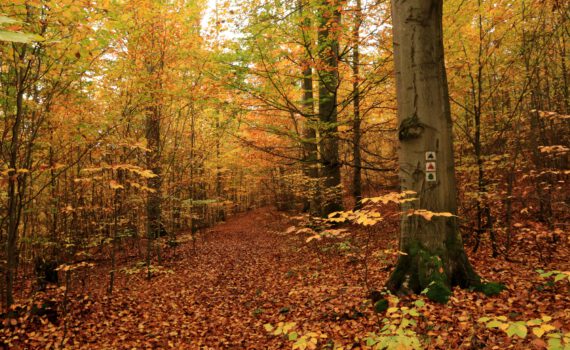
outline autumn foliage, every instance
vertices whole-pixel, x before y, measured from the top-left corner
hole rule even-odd
[[[570,349],[569,174],[570,136],[569,5],[559,0],[449,0],[443,2],[443,43],[453,136],[457,213],[421,207],[422,191],[400,191],[398,152],[403,143],[433,126],[420,122],[409,127],[398,121],[392,9],[388,1],[271,0],[187,1],[131,0],[12,0],[0,5],[0,349],[102,349],[143,348],[210,349]],[[411,217],[416,225],[456,222],[468,259],[481,280],[460,290],[445,282],[445,297],[439,296],[433,283],[420,292],[403,282],[396,295],[384,288],[399,260],[407,255],[398,228]],[[445,272],[447,262],[418,244],[430,277]]]

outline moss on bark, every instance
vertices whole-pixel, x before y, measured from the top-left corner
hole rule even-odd
[[[487,296],[494,296],[499,294],[505,289],[506,289],[505,285],[501,283],[492,282],[488,282],[486,283],[482,283],[478,286],[475,287],[474,290],[481,292]]]
[[[451,288],[454,286],[459,286],[463,288],[467,288],[471,287],[476,288],[481,285],[480,278],[473,270],[467,259],[463,250],[456,251],[452,249],[445,251],[431,252],[416,241],[403,249],[408,255],[402,255],[399,259],[396,268],[390,277],[387,284],[387,288],[394,293],[399,294],[421,293],[422,291],[427,290],[426,294],[429,299],[441,303],[446,303],[452,294]]]

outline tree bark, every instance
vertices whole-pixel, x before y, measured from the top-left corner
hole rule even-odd
[[[30,146],[26,151],[26,156],[22,157],[20,153],[23,143],[23,133],[25,114],[24,107],[26,90],[27,77],[32,80],[29,76],[33,60],[28,60],[28,63],[13,70],[15,86],[15,108],[14,121],[11,128],[11,136],[8,162],[10,171],[8,173],[7,206],[7,217],[2,219],[2,225],[7,218],[6,264],[5,281],[6,282],[5,293],[5,305],[8,309],[14,302],[13,292],[19,256],[18,247],[18,238],[20,231],[20,225],[22,213],[24,209],[23,198],[26,192],[26,187],[27,177],[26,172],[19,172],[18,168],[25,168],[29,162],[22,161],[22,158],[29,159],[31,150]],[[28,51],[28,45],[22,45],[21,51],[17,52],[17,62],[25,62]],[[31,145],[30,141],[27,145]]]
[[[318,199],[319,195],[318,182],[319,173],[318,168],[318,154],[316,124],[314,119],[315,115],[313,83],[313,71],[311,66],[310,53],[313,46],[310,34],[306,32],[306,28],[311,28],[311,20],[304,12],[303,0],[299,1],[299,11],[302,21],[302,26],[303,44],[307,52],[305,65],[302,71],[302,84],[303,94],[302,101],[304,117],[303,134],[303,171],[307,181],[306,190],[307,194],[304,200],[304,211],[318,216]]]
[[[149,224],[149,237],[157,237],[160,235],[161,223],[161,182],[162,184],[160,157],[160,107],[155,105],[148,108],[147,113],[146,129],[147,149],[147,168],[151,170],[156,176],[148,179],[148,187],[154,191],[148,194],[147,208],[147,217]]]
[[[480,286],[480,279],[471,266],[465,253],[456,217],[435,216],[429,221],[418,215],[408,215],[410,210],[424,210],[457,214],[457,192],[455,176],[452,136],[452,124],[443,51],[442,14],[443,0],[392,0],[392,12],[394,36],[394,52],[396,75],[400,149],[399,154],[401,191],[413,191],[416,200],[402,204],[400,249],[407,254],[401,256],[386,286],[394,292],[407,293],[413,292],[418,293],[428,287],[428,298],[443,302],[447,301],[451,293],[451,286],[458,285],[462,287]],[[426,152],[436,152],[436,181],[426,181]]]
[[[149,250],[148,254],[150,254],[151,244],[152,239],[159,237],[161,233],[162,196],[161,191],[162,180],[161,155],[161,146],[160,142],[161,128],[162,96],[160,96],[162,87],[161,76],[164,63],[163,58],[159,45],[156,40],[154,29],[150,32],[149,53],[145,60],[148,76],[147,91],[149,99],[146,108],[146,138],[148,151],[146,153],[146,165],[156,176],[148,179],[148,187],[153,191],[148,194],[146,210],[148,223],[148,228]]]
[[[20,137],[23,118],[23,104],[24,92],[22,75],[21,73],[17,75],[18,82],[16,100],[16,110],[14,122],[12,126],[12,136],[10,145],[9,162],[8,184],[8,189],[7,193],[8,201],[7,209],[8,215],[6,251],[7,262],[6,269],[6,307],[10,307],[14,303],[13,290],[18,256],[17,245],[21,214],[22,210],[21,196],[25,181],[25,176],[17,172],[18,168],[19,150],[21,146],[21,142]]]
[[[338,143],[338,130],[337,119],[338,115],[337,104],[337,94],[339,86],[339,74],[338,70],[339,50],[338,34],[340,30],[341,14],[339,8],[341,4],[338,0],[332,1],[324,0],[321,4],[319,16],[318,45],[318,55],[320,62],[318,71],[319,77],[319,119],[321,123],[321,133],[320,145],[322,169],[320,174],[324,184],[321,215],[326,216],[333,212],[342,210],[342,200],[340,184],[341,180]]]
[[[359,79],[360,75],[359,68],[360,63],[359,42],[359,36],[362,19],[362,11],[361,0],[356,0],[355,21],[353,31],[353,60],[352,64],[353,84],[353,162],[353,195],[355,202],[355,209],[360,209],[362,205],[362,182],[361,167],[362,167],[360,146],[361,134],[360,98],[360,92]]]

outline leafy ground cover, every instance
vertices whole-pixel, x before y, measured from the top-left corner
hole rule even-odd
[[[317,238],[305,216],[279,213],[269,209],[259,209],[232,218],[199,237],[195,248],[186,235],[186,243],[163,252],[162,265],[153,267],[153,279],[145,280],[147,270],[132,260],[123,261],[117,273],[117,286],[112,296],[106,294],[109,266],[82,266],[70,271],[67,294],[64,287],[37,294],[30,300],[22,300],[14,309],[14,317],[5,320],[0,329],[0,347],[15,349],[146,349],[150,348],[201,349],[367,349],[379,348],[400,349],[426,348],[431,349],[568,349],[565,338],[570,328],[569,280],[559,276],[569,269],[567,242],[560,242],[548,262],[521,249],[512,251],[510,263],[503,258],[492,258],[486,246],[472,257],[472,262],[479,273],[486,278],[503,282],[508,288],[496,297],[488,297],[480,293],[456,289],[449,303],[444,305],[431,302],[422,296],[404,297],[386,296],[386,307],[374,309],[370,291],[382,289],[397,257],[397,222],[388,220],[369,227],[347,226]],[[92,269],[82,280],[82,269]],[[538,269],[557,273],[538,273]]]

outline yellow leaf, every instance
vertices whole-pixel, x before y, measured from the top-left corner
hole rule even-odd
[[[393,313],[399,310],[398,309],[397,307],[391,307],[387,309],[386,313],[388,314]]]
[[[498,328],[504,331],[508,329],[509,328],[509,324],[507,323],[503,323],[499,325]]]
[[[533,333],[539,338],[543,337],[542,336],[545,332],[541,327],[537,327],[532,329]]]
[[[544,332],[548,332],[552,331],[556,329],[557,328],[553,326],[548,324],[542,324],[540,327],[540,329],[544,331]]]

